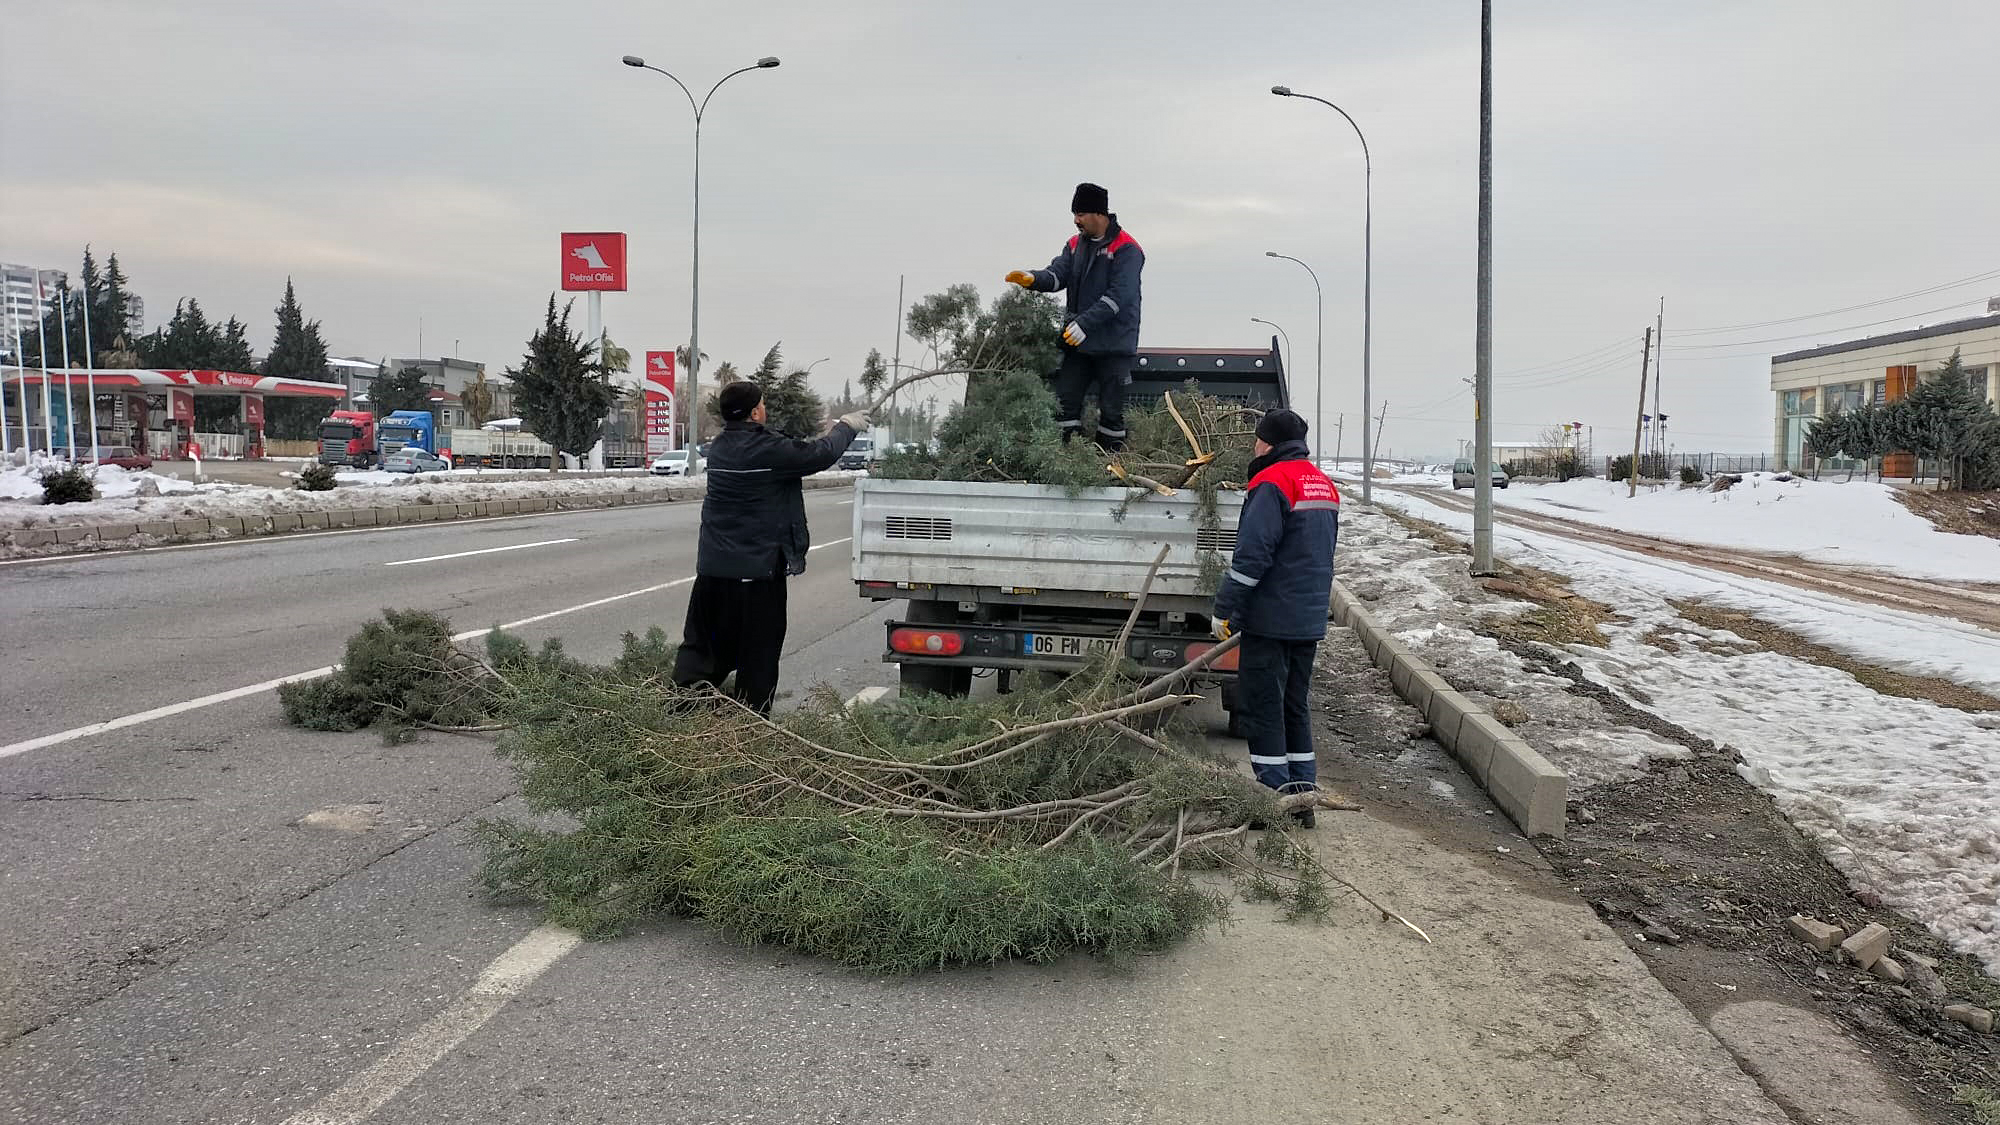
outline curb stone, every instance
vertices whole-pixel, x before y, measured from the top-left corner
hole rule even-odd
[[[0,558],[35,549],[42,558],[143,545],[146,540],[185,542],[272,536],[326,528],[391,527],[416,523],[558,511],[585,510],[676,502],[701,498],[703,488],[643,493],[613,493],[570,498],[570,505],[553,496],[434,504],[411,504],[377,508],[337,508],[248,515],[134,521],[130,519],[50,527],[22,528],[0,531]],[[815,491],[852,486],[854,478],[844,477],[821,481],[809,478],[802,482],[806,490]],[[46,551],[55,546],[68,550]]]
[[[1443,676],[1390,634],[1337,580],[1333,588],[1333,620],[1355,631],[1375,664],[1387,674],[1398,695],[1427,717],[1434,737],[1457,759],[1526,835],[1562,838],[1566,825],[1567,775],[1471,699],[1452,688]]]

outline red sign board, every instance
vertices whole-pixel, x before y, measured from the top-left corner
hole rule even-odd
[[[673,404],[676,387],[675,352],[669,351],[647,351],[645,373],[646,423],[648,455],[653,456],[673,449]]]
[[[625,291],[627,287],[626,254],[626,236],[622,233],[565,233],[561,235],[562,257],[562,291]]]
[[[194,400],[192,392],[176,389],[170,389],[167,393],[168,401],[168,415],[170,422],[192,424],[194,420]]]
[[[261,394],[244,394],[242,398],[242,420],[246,426],[262,427],[265,423],[264,408],[264,401]]]

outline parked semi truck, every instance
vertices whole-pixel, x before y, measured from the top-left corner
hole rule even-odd
[[[1222,493],[1214,515],[1205,519],[1193,492],[1126,503],[1127,488],[1090,489],[1072,496],[1060,488],[1033,484],[857,479],[853,514],[854,576],[861,597],[877,601],[906,599],[905,611],[887,624],[885,661],[895,663],[904,689],[963,696],[977,672],[997,671],[1003,686],[1019,671],[1071,671],[1114,644],[1160,549],[1168,549],[1123,654],[1150,672],[1170,672],[1213,646],[1209,615],[1215,581],[1233,554],[1242,495]],[[1286,405],[1289,396],[1275,339],[1270,349],[1143,349],[1136,360],[1127,402],[1145,404],[1195,379],[1203,392],[1265,410]],[[1204,675],[1220,690],[1235,730],[1234,652]]]
[[[440,431],[429,411],[397,411],[379,420],[366,411],[336,411],[320,425],[320,462],[368,469],[387,455],[408,446],[443,456],[457,467],[520,469],[547,469],[556,454],[550,445],[525,431],[455,428]],[[615,468],[645,467],[644,443],[606,442],[606,465]]]

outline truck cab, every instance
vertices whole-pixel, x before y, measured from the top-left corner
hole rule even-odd
[[[381,420],[379,427],[378,453],[385,457],[407,446],[437,454],[434,416],[428,411],[398,410]]]
[[[320,424],[318,435],[319,442],[318,463],[368,469],[376,461],[376,418],[368,411],[335,411]]]

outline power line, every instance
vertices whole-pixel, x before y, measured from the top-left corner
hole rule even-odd
[[[1713,344],[1693,345],[1673,345],[1676,351],[1689,351],[1728,348],[1767,343],[1775,343],[1807,339],[1894,323],[1918,317],[1929,316],[1961,308],[1978,300],[1974,299],[1930,310],[1902,314],[1881,320],[1837,328],[1828,328],[1788,336],[1750,340],[1739,340]]]
[[[1711,334],[1768,327],[1838,315],[1956,288],[2000,277],[2000,269],[1966,278],[1877,300],[1816,313],[1735,325],[1678,329],[1670,335],[1681,336]]]

